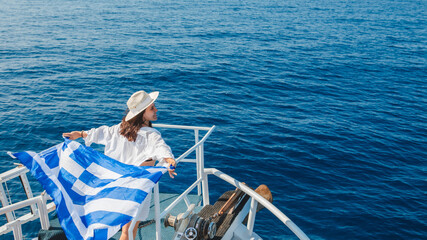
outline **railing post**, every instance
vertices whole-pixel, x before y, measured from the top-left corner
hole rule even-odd
[[[21,225],[20,220],[15,220],[7,224],[6,225],[6,226],[11,228],[13,231],[14,240],[22,240],[23,238]]]
[[[160,208],[159,191],[159,183],[157,183],[154,187],[154,194],[155,212],[156,230],[156,240],[161,240],[161,229],[160,212]]]
[[[40,199],[41,200],[37,201],[37,205],[42,229],[47,230],[49,229],[50,225],[47,208],[47,203],[46,205],[47,200],[47,196],[46,192],[43,192],[40,197]]]
[[[252,196],[251,198],[251,203],[248,217],[247,228],[249,232],[249,235],[252,235],[254,226],[255,219],[256,213],[258,203]]]
[[[33,198],[33,194],[30,186],[29,183],[28,179],[25,173],[24,173],[19,176],[21,181],[21,183],[27,196],[27,199]],[[34,215],[37,210],[35,204],[32,204],[30,207],[32,213],[33,213]]]
[[[196,164],[197,178],[198,180],[201,176],[202,172],[200,166],[200,151],[198,146],[196,149]],[[195,138],[195,143],[196,145],[199,141],[199,130],[197,129],[194,130]],[[198,196],[200,196],[202,193],[201,184],[198,184],[197,189]]]
[[[209,205],[209,197],[208,180],[208,176],[204,171],[204,144],[202,144],[198,147],[200,147],[200,174],[202,177],[202,184],[203,202],[203,206]]]

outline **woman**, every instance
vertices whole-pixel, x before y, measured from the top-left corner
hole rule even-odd
[[[68,137],[72,140],[82,137],[88,147],[93,143],[101,144],[105,145],[104,154],[123,163],[139,166],[154,166],[156,160],[162,163],[169,163],[175,167],[176,165],[171,149],[163,140],[160,133],[152,127],[152,121],[157,121],[157,110],[153,102],[158,98],[159,92],[153,92],[148,94],[144,91],[138,91],[129,98],[127,105],[129,111],[119,124],[110,127],[106,126],[102,126],[98,128],[94,128],[88,131],[74,131],[67,133],[63,133],[63,137]],[[151,201],[151,193],[149,193],[143,203],[143,213],[133,230],[134,238],[135,238],[139,221],[144,220],[148,217],[150,201]],[[128,230],[130,226],[130,222],[123,226],[120,240],[128,239]],[[169,169],[169,174],[172,179],[176,174],[173,169]]]

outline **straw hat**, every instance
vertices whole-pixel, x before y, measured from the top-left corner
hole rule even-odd
[[[130,120],[143,111],[154,102],[157,98],[159,94],[159,92],[158,91],[152,92],[148,94],[144,91],[140,91],[136,92],[131,96],[127,102],[127,107],[128,105],[129,110],[128,114],[126,116],[125,121],[129,121]]]

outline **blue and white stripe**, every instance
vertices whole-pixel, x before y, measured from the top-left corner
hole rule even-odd
[[[61,225],[69,240],[80,239],[107,239],[111,237],[125,224],[136,216],[138,208],[148,194],[166,171],[166,167],[140,167],[124,164],[100,153],[75,141],[65,140],[64,142],[38,153],[30,152],[21,152],[12,154],[21,161],[41,183],[56,205],[57,212]]]

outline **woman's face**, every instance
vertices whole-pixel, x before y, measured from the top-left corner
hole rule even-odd
[[[143,115],[144,119],[147,121],[156,121],[157,119],[157,114],[156,114],[158,110],[157,109],[155,106],[154,102],[153,104],[150,105],[145,111]]]

